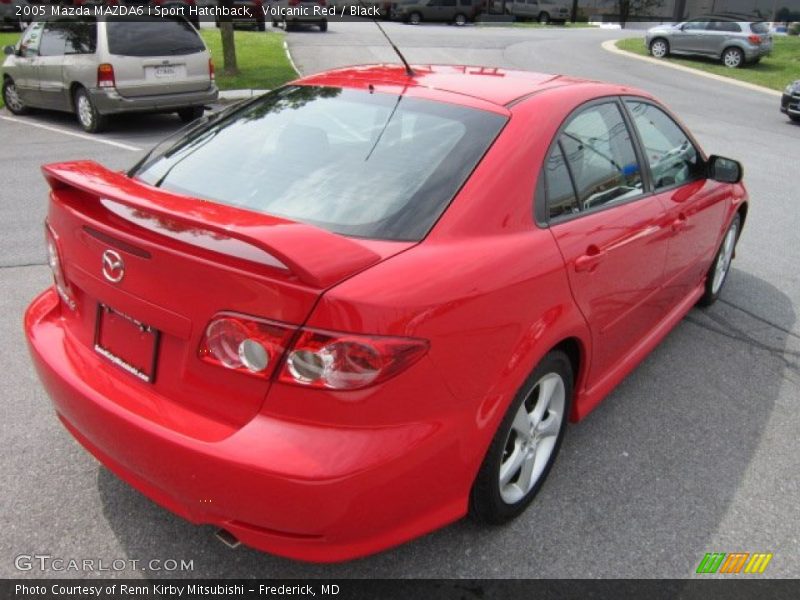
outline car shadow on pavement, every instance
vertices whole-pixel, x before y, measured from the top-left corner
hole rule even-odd
[[[99,468],[97,483],[105,517],[128,557],[194,560],[194,572],[145,574],[150,577],[568,577],[689,577],[714,538],[742,489],[747,469],[755,461],[785,377],[798,380],[798,335],[792,331],[796,316],[790,298],[761,278],[733,269],[721,300],[708,310],[694,309],[648,358],[584,421],[569,428],[561,455],[540,495],[519,519],[502,527],[482,528],[464,520],[412,542],[368,558],[335,565],[313,565],[287,560],[245,548],[229,549],[213,538],[213,527],[191,525],[144,498],[105,469]],[[269,498],[263,498],[264,510],[269,510]]]

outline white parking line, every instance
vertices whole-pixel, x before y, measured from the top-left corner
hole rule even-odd
[[[12,122],[30,126],[62,134],[93,142],[104,144],[130,151],[141,151],[142,148],[135,146],[103,138],[95,136],[79,133],[64,129],[13,117],[0,115],[0,119]]]
[[[781,92],[758,85],[707,72],[647,56],[640,55],[635,53],[620,49],[616,45],[617,40],[609,40],[602,43],[602,48],[607,51],[617,54],[623,55],[661,66],[678,70],[744,88],[778,97],[781,97]]]

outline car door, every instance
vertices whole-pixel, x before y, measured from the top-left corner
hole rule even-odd
[[[589,377],[589,386],[603,378],[664,315],[665,309],[661,295],[668,240],[664,234],[665,210],[660,199],[648,193],[647,181],[620,101],[612,98],[590,104],[571,116],[561,130],[545,164],[545,194],[550,228],[564,259],[573,296],[589,325],[592,334],[593,348]]]
[[[42,36],[36,68],[36,76],[39,86],[39,96],[42,107],[54,109],[63,109],[66,96],[65,87],[62,75],[65,56],[67,33],[64,22],[57,21],[48,21],[45,25]]]
[[[28,27],[21,38],[18,53],[14,60],[14,68],[12,74],[21,100],[28,106],[40,106],[39,86],[37,75],[38,56],[42,33],[45,22],[35,22]]]
[[[696,20],[685,22],[680,29],[673,35],[670,44],[670,49],[675,52],[698,53],[704,53],[706,31],[708,25],[708,21]]]
[[[692,292],[701,281],[714,254],[725,215],[726,185],[706,179],[705,160],[691,138],[664,109],[643,98],[626,98],[624,103],[630,115],[639,137],[655,193],[665,206],[670,231],[665,270],[665,291],[669,303],[673,304]]]
[[[737,22],[729,21],[710,21],[705,36],[704,52],[710,56],[720,57],[724,49],[727,48],[732,37],[741,32],[741,27]]]

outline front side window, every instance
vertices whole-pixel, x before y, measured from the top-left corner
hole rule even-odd
[[[591,106],[572,118],[559,136],[559,140],[575,184],[580,210],[586,210],[613,203],[619,203],[633,198],[643,193],[643,180],[631,137],[617,103],[613,101]]]
[[[661,109],[647,102],[627,100],[626,104],[638,131],[650,169],[656,191],[691,181],[703,175],[704,167],[701,155],[680,127]]]
[[[24,57],[32,57],[38,55],[44,27],[44,22],[35,22],[27,28],[20,42],[20,55]]]
[[[96,49],[96,23],[92,21],[54,21],[46,24],[39,52],[41,56],[54,56],[68,54],[93,54]]]
[[[683,31],[702,31],[707,30],[708,22],[704,21],[689,21],[682,27]]]
[[[507,121],[503,116],[491,112],[400,95],[331,87],[289,86],[266,95],[210,125],[193,132],[164,153],[146,162],[135,175],[146,183],[188,195],[320,226],[336,233],[376,239],[419,240],[432,227]]]

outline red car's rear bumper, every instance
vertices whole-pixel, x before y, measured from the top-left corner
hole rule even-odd
[[[376,429],[349,429],[294,423],[260,414],[227,437],[213,442],[193,438],[127,409],[135,399],[122,373],[88,348],[76,346],[63,326],[58,296],[51,288],[35,299],[26,312],[25,327],[33,360],[58,414],[70,432],[108,468],[155,501],[192,522],[213,524],[226,529],[247,545],[287,557],[319,562],[345,560],[390,547],[457,519],[466,514],[468,484],[462,490],[436,482],[448,477],[429,465],[453,464],[458,432],[442,425],[419,423]],[[137,392],[143,396],[155,394],[144,387]]]

